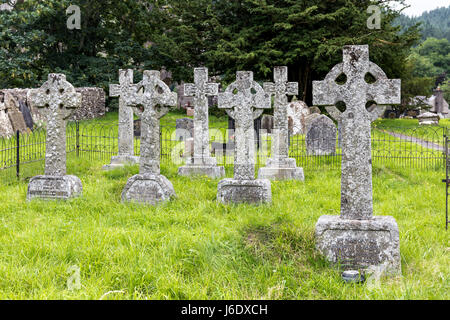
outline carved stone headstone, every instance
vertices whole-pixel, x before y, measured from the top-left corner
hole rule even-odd
[[[324,115],[319,115],[312,120],[312,121],[308,123],[306,137],[306,146],[307,154],[316,155],[328,155],[335,154],[336,150],[337,130],[335,125],[333,121],[329,118]]]
[[[383,112],[385,108],[377,108],[371,113],[366,110],[366,101],[375,101],[378,105],[399,104],[401,93],[401,81],[388,79],[382,69],[369,60],[369,47],[365,45],[361,46],[345,46],[343,50],[343,63],[339,63],[329,72],[324,81],[313,81],[313,104],[327,106],[327,111],[340,121],[343,133],[342,142],[341,216],[322,216],[316,224],[316,241],[318,250],[331,262],[338,263],[345,269],[366,269],[373,266],[384,268],[387,273],[400,273],[400,263],[399,233],[397,224],[394,218],[387,216],[373,216],[371,141],[371,123]],[[347,105],[345,112],[340,112],[334,105],[339,102],[343,102]],[[339,84],[335,81],[341,74],[345,74],[347,79],[345,84]],[[369,72],[377,81],[372,84],[366,82],[365,77]]]
[[[66,79],[65,75],[61,74],[48,74],[48,80],[38,90],[30,91],[28,98],[32,100],[35,106],[39,107],[44,114],[47,120],[47,135],[45,165],[45,174],[34,177],[29,181],[27,196],[27,201],[35,198],[46,199],[68,199],[74,197],[80,196],[82,192],[82,183],[78,177],[71,175],[66,175],[66,122],[76,108],[81,107],[81,94],[76,93],[75,89]]]
[[[194,84],[185,84],[184,92],[186,96],[194,96],[194,153],[193,157],[188,158],[185,166],[179,168],[178,173],[183,176],[196,175],[206,175],[213,178],[219,178],[225,175],[224,167],[219,167],[215,158],[210,156],[208,109],[208,96],[213,96],[218,95],[218,83],[208,83],[208,68],[196,68],[194,71]]]
[[[234,203],[245,202],[254,203],[271,202],[271,185],[269,179],[259,179],[255,180],[255,144],[254,119],[259,118],[264,110],[271,107],[271,103],[270,96],[264,92],[263,88],[258,83],[253,80],[253,72],[238,71],[236,77],[236,81],[229,85],[225,91],[219,94],[218,101],[218,107],[226,110],[227,114],[235,120],[235,147],[234,170],[234,179],[224,179],[219,182],[217,200],[223,203]]]
[[[103,167],[104,170],[110,170],[115,168],[122,167],[127,164],[134,164],[139,163],[139,157],[134,155],[134,133],[133,110],[126,105],[130,102],[126,100],[128,96],[127,93],[130,91],[136,92],[137,88],[137,85],[133,84],[133,70],[129,69],[125,70],[121,69],[119,72],[119,84],[111,84],[109,90],[109,95],[112,97],[119,97],[119,113],[118,136],[118,155],[111,158],[111,164]]]
[[[30,131],[27,126],[24,119],[23,114],[20,112],[19,105],[18,101],[8,92],[6,92],[4,96],[4,102],[10,122],[12,126],[13,130],[14,133],[18,131],[21,133],[29,133]]]
[[[124,99],[128,107],[132,107],[134,111],[141,119],[141,141],[140,172],[129,179],[122,193],[122,201],[130,201],[154,205],[160,202],[169,200],[175,193],[172,183],[164,176],[160,174],[160,118],[167,114],[169,110],[166,106],[176,106],[177,100],[177,94],[170,91],[169,87],[161,80],[159,71],[144,71],[143,80],[125,92]]]
[[[274,128],[274,116],[270,115],[263,115],[261,121],[261,129],[266,131],[264,132],[270,134],[271,134]]]
[[[311,110],[308,107],[305,102],[301,101],[294,101],[288,104],[287,112],[288,122],[289,131],[291,135],[306,134],[306,129],[305,120],[307,116],[311,114]]]
[[[195,137],[194,136],[194,120],[190,118],[179,118],[181,119],[176,119],[176,140],[179,141],[181,140],[184,141],[187,139]]]
[[[288,117],[287,113],[288,105],[287,95],[298,95],[298,82],[288,82],[288,71],[287,67],[275,67],[274,72],[274,83],[264,83],[264,89],[270,96],[274,95],[274,126],[271,147],[271,157],[267,159],[266,166],[259,169],[258,176],[260,179],[281,180],[293,179],[303,181],[304,177],[303,168],[297,168],[295,159],[289,157],[289,140]]]

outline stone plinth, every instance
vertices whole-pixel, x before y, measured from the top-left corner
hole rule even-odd
[[[134,202],[153,205],[170,200],[171,198],[175,196],[175,191],[171,182],[164,176],[160,174],[148,173],[133,175],[128,181],[122,193],[122,201],[127,202]]]
[[[399,232],[397,224],[394,218],[389,216],[376,216],[371,219],[365,220],[349,220],[336,216],[321,216],[316,225],[316,246],[321,253],[331,262],[339,266],[344,270],[366,269],[372,266],[379,266],[383,265],[386,267],[385,272],[393,275],[401,273],[401,266],[399,236]]]
[[[66,200],[72,198],[78,197],[82,195],[82,183],[78,177],[71,175],[59,176],[39,175],[41,176],[36,176],[31,179],[28,186],[27,197],[28,201],[36,198],[46,200]]]
[[[266,167],[260,168],[258,172],[258,179],[281,180],[295,180],[304,181],[304,173],[303,168],[296,167],[296,163],[295,159],[291,158],[285,158],[279,161],[275,159],[269,158],[266,163]]]
[[[429,112],[427,112],[417,116],[417,118],[419,121],[419,125],[439,125],[440,118],[438,114],[433,113]]]
[[[141,159],[137,156],[121,155],[123,156],[118,155],[120,156],[113,156],[111,159],[111,163],[108,165],[104,165],[102,169],[106,171],[111,170],[118,168],[122,168],[127,165],[132,165],[139,164],[140,160]]]
[[[218,187],[217,200],[222,203],[228,204],[229,203],[253,203],[257,204],[264,203],[271,203],[271,186],[270,181],[266,179],[246,180],[224,179],[219,182]]]

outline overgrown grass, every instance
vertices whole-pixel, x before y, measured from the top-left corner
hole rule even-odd
[[[0,187],[0,243],[0,299],[152,299],[449,299],[449,236],[445,229],[445,186],[441,182],[443,171],[397,170],[380,167],[374,167],[374,210],[376,215],[393,215],[399,223],[403,277],[384,279],[378,284],[347,285],[342,282],[339,271],[328,265],[314,250],[314,226],[319,217],[327,214],[338,215],[340,199],[340,171],[306,171],[306,182],[272,182],[273,203],[269,205],[222,205],[215,201],[218,179],[177,177],[177,167],[163,165],[162,172],[174,183],[177,199],[155,207],[121,203],[120,196],[127,179],[138,171],[137,166],[108,172],[101,172],[102,162],[70,158],[67,171],[80,176],[84,187],[83,197],[65,202],[25,201],[27,182]],[[81,290],[69,291],[66,283],[70,274],[66,269],[77,265],[81,272]]]

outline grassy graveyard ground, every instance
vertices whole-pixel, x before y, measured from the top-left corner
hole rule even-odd
[[[171,202],[154,207],[120,203],[120,195],[128,177],[139,171],[136,166],[105,173],[101,169],[103,162],[70,158],[67,171],[80,176],[84,186],[83,198],[62,202],[25,201],[27,182],[12,186],[0,186],[0,298],[5,299],[261,299],[450,299],[449,233],[445,231],[445,185],[441,182],[444,172],[374,167],[374,211],[376,215],[393,215],[399,224],[403,276],[357,285],[343,284],[338,271],[327,264],[314,249],[314,227],[320,215],[338,215],[340,199],[340,172],[336,170],[306,171],[306,182],[272,182],[273,204],[264,206],[218,204],[215,200],[218,181],[202,177],[191,178],[178,177],[176,166],[163,166],[162,171],[173,183],[178,197]],[[73,273],[67,271],[72,265],[80,268],[81,289],[69,291],[66,282]]]

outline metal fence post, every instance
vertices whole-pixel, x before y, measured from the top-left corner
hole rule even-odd
[[[16,176],[19,181],[20,178],[20,132],[18,129],[16,132]]]
[[[79,121],[76,121],[76,155],[77,159],[79,157],[80,147],[80,143],[79,126]]]

